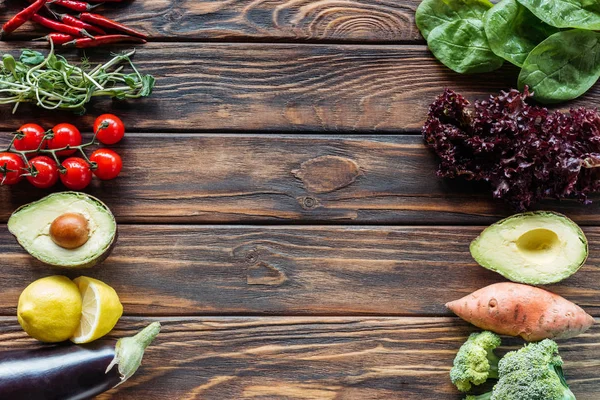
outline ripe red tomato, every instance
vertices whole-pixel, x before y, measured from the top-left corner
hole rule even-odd
[[[14,141],[14,147],[16,150],[23,151],[37,150],[44,139],[45,133],[44,129],[40,126],[36,124],[30,123],[31,124],[26,124],[20,127],[18,131],[23,137]]]
[[[48,149],[57,149],[66,147],[67,145],[72,146],[79,146],[82,142],[82,137],[79,130],[73,125],[66,123],[62,123],[57,125],[52,129],[54,136],[52,139],[48,140]],[[73,154],[78,150],[72,149],[74,150],[65,150],[55,153],[59,156],[68,156]]]
[[[117,153],[112,150],[103,148],[95,151],[91,154],[90,159],[93,162],[97,165],[93,172],[100,180],[108,180],[116,178],[122,170],[122,159]]]
[[[109,145],[114,144],[120,141],[123,137],[125,132],[125,128],[123,123],[117,116],[110,114],[103,114],[96,119],[94,125],[94,132],[96,132],[96,137],[101,143]],[[102,127],[103,124],[107,125],[106,127]]]
[[[47,156],[37,156],[30,160],[30,164],[32,167],[32,176],[27,176],[27,180],[34,186],[38,188],[49,188],[55,185],[59,177],[58,167],[55,160]]]
[[[68,189],[75,190],[81,190],[88,186],[92,179],[92,172],[88,163],[88,162],[81,158],[77,157],[70,157],[63,161],[62,166],[67,170],[63,173],[60,173],[60,178],[62,182]]]
[[[25,164],[23,160],[19,155],[13,153],[3,152],[0,155],[0,183],[3,185],[13,185],[19,182],[22,178],[23,168],[25,168]]]

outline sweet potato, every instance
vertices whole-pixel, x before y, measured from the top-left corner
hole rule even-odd
[[[504,282],[490,285],[458,300],[446,304],[447,308],[466,321],[482,329],[510,336],[519,336],[528,341],[538,341],[546,338],[555,339],[564,339],[576,336],[584,332],[594,323],[594,319],[578,306],[558,295],[536,287],[509,282]]]

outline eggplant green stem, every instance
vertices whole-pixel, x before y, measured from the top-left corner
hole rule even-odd
[[[117,386],[128,380],[132,376],[133,376],[141,364],[145,350],[156,337],[160,331],[161,327],[160,322],[153,322],[134,336],[119,339],[115,348],[115,357],[106,369],[106,374],[116,365],[121,376],[121,382]]]

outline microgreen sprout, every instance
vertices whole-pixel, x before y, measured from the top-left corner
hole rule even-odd
[[[131,58],[135,54],[135,50],[119,54],[112,54],[112,59],[91,69],[89,60],[85,60],[80,67],[69,63],[64,57],[55,54],[53,41],[50,41],[50,51],[45,58],[42,53],[31,50],[23,50],[18,61],[11,54],[5,54],[0,65],[0,104],[14,104],[13,114],[21,103],[33,103],[42,108],[52,110],[56,109],[67,110],[83,115],[86,111],[84,105],[94,97],[105,96],[122,100],[150,96],[156,80],[150,75],[142,75],[134,65]],[[133,73],[123,73],[122,71],[127,64],[132,68]]]

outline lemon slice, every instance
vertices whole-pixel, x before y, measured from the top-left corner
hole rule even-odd
[[[123,307],[116,292],[113,288],[101,281],[83,276],[73,280],[78,287],[82,298],[82,312],[79,325],[70,339],[73,342],[78,344],[89,343],[102,337],[111,331],[123,313]]]

